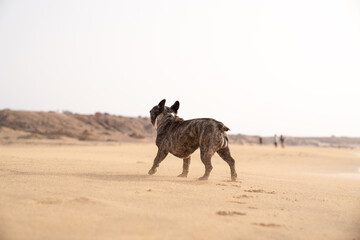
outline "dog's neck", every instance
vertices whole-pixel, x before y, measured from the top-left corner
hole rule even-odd
[[[176,118],[176,114],[174,113],[165,113],[167,114],[162,113],[158,115],[155,120],[154,128],[157,129],[158,129],[158,128],[164,121],[165,120],[171,118],[175,119]]]

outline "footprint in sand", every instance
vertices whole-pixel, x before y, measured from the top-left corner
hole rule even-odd
[[[240,196],[233,196],[234,199],[239,199],[244,200],[244,198],[253,198],[253,196],[246,195],[242,195]],[[240,201],[227,201],[229,202],[239,204],[246,204],[246,202]]]
[[[251,189],[249,190],[244,190],[244,192],[259,193],[273,194],[277,194],[276,193],[275,191],[269,191],[271,192],[260,189]]]
[[[265,227],[281,227],[281,225],[272,223],[267,224],[265,223],[252,223],[253,225]]]
[[[220,211],[216,212],[217,215],[224,216],[229,216],[240,215],[244,216],[242,215],[246,215],[246,213],[234,211]]]
[[[218,183],[215,185],[220,186],[229,186],[236,187],[240,188],[242,186],[239,184],[232,184],[230,185],[222,183]]]
[[[253,196],[251,196],[244,194],[245,195],[237,196],[233,196],[233,198],[238,199],[249,198],[253,198]]]

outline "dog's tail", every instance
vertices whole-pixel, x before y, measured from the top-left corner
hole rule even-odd
[[[228,137],[226,133],[226,131],[231,130],[222,123],[220,121],[218,124],[218,128],[222,133],[221,132],[222,138],[221,148],[225,148],[228,147],[228,143],[229,141]]]
[[[226,133],[225,132],[222,140],[221,148],[225,148],[228,147],[228,143],[229,141],[228,137]]]

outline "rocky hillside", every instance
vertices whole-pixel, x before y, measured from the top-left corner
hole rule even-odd
[[[68,138],[86,141],[153,141],[156,135],[155,129],[151,125],[149,118],[145,117],[127,117],[98,113],[91,115],[74,114],[70,113],[42,112],[0,110],[0,143],[13,142],[26,139],[61,139]],[[360,138],[334,137],[292,137],[286,136],[286,145],[304,145],[322,147],[332,147],[351,148],[360,147]],[[239,134],[235,135],[229,134],[230,143],[243,144],[259,144],[259,136],[251,136]],[[273,137],[262,137],[264,145],[273,144]]]
[[[155,132],[148,118],[144,118],[140,117],[136,118],[127,117],[98,113],[91,115],[74,114],[68,113],[44,112],[16,111],[7,110],[2,110],[0,113],[0,131],[13,130],[23,134],[18,134],[17,138],[29,138],[27,139],[35,138],[40,139],[44,138],[51,139],[58,139],[64,137],[75,138],[81,140],[114,141],[123,141],[137,139],[147,139],[155,137]]]

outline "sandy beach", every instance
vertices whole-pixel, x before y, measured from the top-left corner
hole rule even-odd
[[[20,144],[0,146],[0,239],[201,239],[360,239],[360,164],[359,149],[344,149],[299,147],[275,148],[271,146],[252,146],[230,145],[239,177],[237,182],[231,182],[229,168],[216,154],[213,158],[213,170],[208,181],[197,181],[203,173],[204,167],[200,160],[198,151],[193,154],[188,179],[175,177],[182,171],[182,160],[169,155],[163,162],[155,175],[148,177],[147,172],[150,168],[157,149],[154,143],[132,144],[99,144],[68,145]]]

